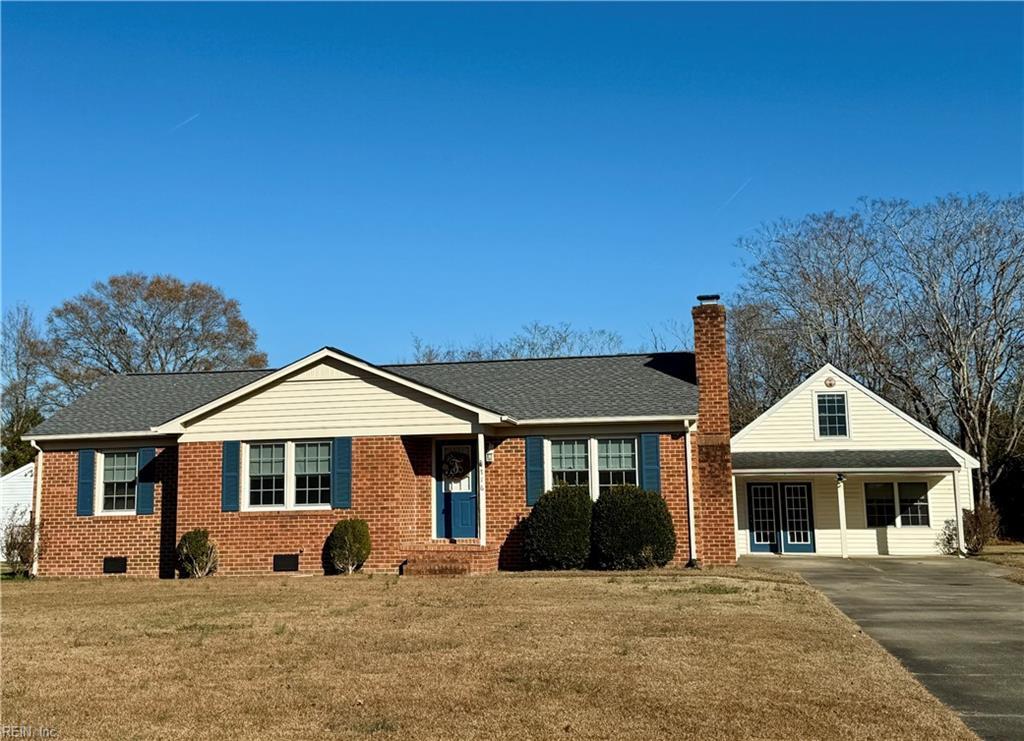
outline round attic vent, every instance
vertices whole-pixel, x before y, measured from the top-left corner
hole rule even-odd
[[[836,384],[836,379],[830,376],[824,380],[824,385],[828,388],[833,388]]]

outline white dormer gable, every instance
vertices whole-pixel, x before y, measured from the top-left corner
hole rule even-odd
[[[769,452],[831,450],[863,450],[946,449],[969,468],[978,467],[978,462],[967,453],[830,364],[826,364],[732,438],[732,450],[739,452]],[[823,407],[827,417],[824,421],[819,419],[819,407]]]

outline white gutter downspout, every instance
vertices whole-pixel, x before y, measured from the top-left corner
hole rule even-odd
[[[41,497],[43,466],[43,451],[34,440],[30,440],[31,446],[37,450],[34,468],[33,517],[34,522],[33,561],[31,572],[34,577],[38,574],[38,556],[40,548]]]
[[[694,566],[697,562],[697,551],[695,535],[694,493],[692,471],[692,458],[690,424],[687,420],[684,426],[686,488],[688,523],[689,565]]]
[[[963,529],[963,510],[960,503],[960,496],[958,482],[959,471],[955,471],[952,475],[955,512],[955,519],[957,534],[958,555],[961,559],[965,557],[966,547]]]

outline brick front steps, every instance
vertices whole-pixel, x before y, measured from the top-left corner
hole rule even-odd
[[[422,543],[410,544],[404,547],[407,559],[401,569],[402,575],[419,576],[447,576],[492,573],[497,571],[499,551],[498,546],[483,546],[475,539],[462,541]]]

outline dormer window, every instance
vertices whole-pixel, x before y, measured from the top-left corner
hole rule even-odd
[[[848,437],[847,401],[845,393],[818,393],[817,398],[818,437]]]

